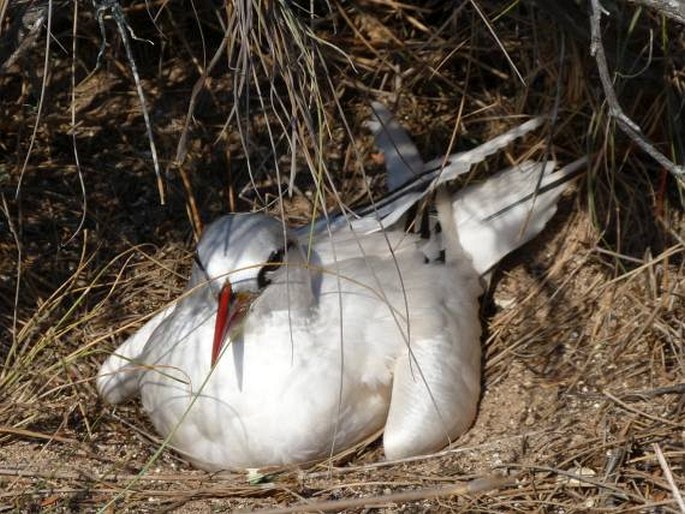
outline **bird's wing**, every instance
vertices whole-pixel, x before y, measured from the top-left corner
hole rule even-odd
[[[395,231],[388,234],[392,237],[386,240],[383,233],[370,234],[357,239],[368,254],[377,253],[373,257],[341,259],[326,266],[333,272],[324,276],[322,301],[327,302],[326,312],[337,313],[340,308],[344,313],[343,319],[331,324],[325,341],[334,341],[344,333],[345,368],[355,371],[346,387],[359,381],[370,383],[383,377],[386,382],[392,377],[389,414],[385,428],[384,447],[388,458],[397,458],[436,450],[458,437],[471,423],[476,411],[480,382],[480,363],[478,297],[482,292],[478,277],[467,258],[449,263],[426,263],[414,244],[403,244],[402,236],[415,241],[413,235]],[[354,237],[338,242],[338,257],[351,255],[356,247]],[[392,256],[388,249],[388,242],[397,249]],[[339,287],[347,292],[339,297],[336,293]]]
[[[501,171],[478,184],[469,185],[458,192],[453,198],[453,211],[460,243],[466,253],[471,256],[474,267],[479,274],[485,273],[502,258],[537,235],[556,211],[558,199],[569,183],[587,163],[587,158],[581,158],[554,173],[554,162],[536,163],[528,161],[516,166]]]
[[[151,335],[166,318],[173,313],[177,304],[174,303],[155,315],[123,343],[119,347],[103,364],[99,370],[96,383],[100,396],[111,404],[116,404],[125,400],[137,392],[139,375],[142,368],[139,360]]]
[[[473,287],[471,295],[466,295],[458,311],[450,312],[445,304],[429,311],[414,311],[411,326],[411,352],[404,352],[394,363],[393,380],[390,406],[383,439],[385,454],[390,460],[436,451],[450,443],[466,431],[475,417],[480,389],[480,348],[479,344],[480,326],[478,315],[477,287]],[[451,285],[456,289],[467,285],[461,283]],[[473,275],[473,283],[478,279]]]

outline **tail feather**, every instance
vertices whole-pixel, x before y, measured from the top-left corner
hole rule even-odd
[[[430,187],[451,181],[471,170],[473,166],[486,160],[486,158],[504,148],[517,139],[522,137],[541,126],[544,122],[544,118],[540,116],[531,119],[493,138],[470,150],[431,160],[424,165],[424,171],[434,170],[438,174]]]
[[[376,146],[383,152],[385,159],[385,165],[388,172],[387,178],[389,191],[393,191],[419,174],[423,171],[424,164],[418,150],[406,131],[396,120],[393,115],[382,103],[375,101],[371,103],[373,109],[372,118],[365,123],[375,136]]]
[[[558,199],[566,189],[569,182],[586,163],[584,157],[553,174],[555,162],[538,163],[528,162],[499,172],[482,183],[468,186],[457,193],[453,200],[453,209],[458,228],[459,239],[465,252],[471,256],[475,268],[480,274],[484,274],[505,256],[537,235],[556,211]]]
[[[96,384],[100,396],[111,404],[118,404],[130,397],[138,391],[138,381],[141,369],[140,358],[151,335],[163,320],[173,312],[176,304],[172,304],[164,310],[158,313],[122,344],[102,365],[97,375]]]
[[[355,209],[353,217],[344,212],[319,218],[313,225],[302,228],[297,232],[303,236],[311,236],[327,231],[335,232],[340,229],[350,228],[359,233],[372,233],[394,225],[420,200],[443,184],[453,180],[471,170],[473,166],[542,125],[545,117],[533,118],[486,142],[471,150],[437,158],[424,163],[415,145],[406,131],[397,121],[386,107],[379,102],[372,102],[373,113],[372,118],[365,123],[375,136],[377,147],[384,156],[387,173],[388,194],[383,198],[366,206]]]

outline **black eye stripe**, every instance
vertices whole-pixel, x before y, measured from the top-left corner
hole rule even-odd
[[[283,261],[284,251],[282,248],[273,252],[272,253],[266,263],[262,268],[265,272],[275,271]]]
[[[281,267],[286,250],[290,249],[294,243],[288,240],[286,247],[273,251],[266,262],[261,268],[257,277],[258,287],[261,289],[265,287],[271,283],[271,281],[268,277],[268,274],[272,273]]]

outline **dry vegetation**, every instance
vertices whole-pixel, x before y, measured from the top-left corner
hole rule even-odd
[[[0,191],[0,366],[0,512],[129,511],[219,512],[280,507],[333,500],[363,502],[330,506],[334,511],[374,506],[386,512],[490,512],[679,511],[677,488],[685,488],[685,428],[682,395],[685,390],[685,284],[682,186],[615,129],[608,116],[590,47],[588,15],[573,2],[437,2],[400,4],[392,1],[288,3],[124,2],[121,11],[138,39],[130,41],[160,163],[158,181],[135,82],[113,9],[103,13],[107,46],[97,67],[103,38],[91,3],[42,3],[0,1]],[[543,235],[503,262],[484,304],[484,392],[476,425],[450,451],[406,462],[386,463],[375,441],[333,461],[302,469],[269,470],[261,479],[238,473],[211,475],[193,469],[171,452],[163,450],[136,403],[113,410],[99,402],[92,381],[100,362],[123,338],[179,293],[189,268],[188,252],[202,223],[228,210],[267,209],[298,224],[341,201],[353,205],[383,190],[383,169],[363,125],[372,99],[380,99],[398,114],[426,158],[477,144],[535,113],[555,116],[544,132],[518,143],[479,169],[483,176],[504,164],[549,153],[563,163],[589,153],[592,166]],[[683,163],[684,27],[621,2],[604,24],[604,40],[620,103],[658,149],[675,161]],[[46,15],[32,32],[34,19]]]

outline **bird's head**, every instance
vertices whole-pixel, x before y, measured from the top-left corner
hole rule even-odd
[[[212,366],[216,362],[227,334],[239,327],[253,304],[275,281],[282,282],[289,264],[296,264],[298,268],[302,268],[304,261],[302,250],[296,239],[282,222],[262,214],[230,214],[217,219],[206,228],[198,244],[190,284],[191,288],[207,281],[212,295],[217,301],[217,313],[212,354]],[[305,289],[311,290],[310,284]]]

